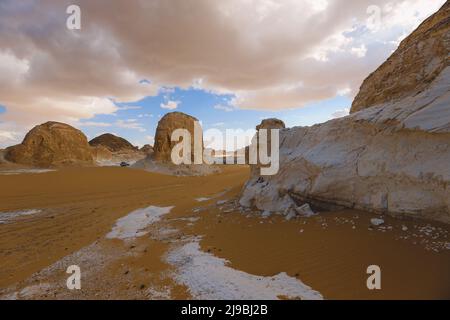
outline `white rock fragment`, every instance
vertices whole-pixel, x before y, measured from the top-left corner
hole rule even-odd
[[[263,212],[261,216],[264,218],[268,218],[271,214],[271,212],[266,210],[264,211]]]
[[[295,210],[298,214],[302,216],[309,217],[315,215],[315,212],[313,211],[308,203],[306,203],[301,206],[297,207]]]
[[[377,226],[384,224],[385,221],[383,219],[379,218],[372,218],[370,221],[372,225]]]
[[[296,217],[296,214],[292,211],[290,211],[285,217],[285,219],[289,221],[290,220]]]

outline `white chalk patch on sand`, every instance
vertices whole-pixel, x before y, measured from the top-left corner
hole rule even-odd
[[[43,173],[55,171],[57,170],[49,169],[17,169],[15,170],[8,170],[0,171],[0,175],[14,175],[32,173]]]
[[[19,298],[17,292],[13,292],[15,293],[7,294],[5,295],[0,297],[0,300],[18,300]]]
[[[182,218],[171,219],[174,221],[180,221],[195,222],[199,220],[201,218],[199,217],[180,217]]]
[[[163,227],[158,229],[158,234],[161,236],[165,236],[172,235],[178,232],[179,230],[175,228],[169,228]]]
[[[151,288],[147,290],[149,297],[152,300],[167,300],[171,299],[171,291],[170,287],[166,286],[162,288]]]
[[[161,216],[166,214],[170,212],[173,206],[167,207],[163,207],[149,206],[149,207],[136,210],[132,212],[126,216],[121,218],[116,221],[116,223],[111,232],[110,232],[105,236],[110,239],[116,238],[119,239],[125,239],[143,236],[148,232],[144,230],[147,226],[160,220]]]
[[[41,283],[39,284],[33,285],[23,288],[18,294],[20,298],[30,298],[36,295],[43,294],[51,288],[50,284],[48,283]]]
[[[223,191],[209,197],[201,197],[194,199],[198,202],[203,202],[208,201],[212,199],[220,197],[226,194],[230,189],[228,188]],[[225,200],[224,203],[226,202]]]
[[[29,209],[27,210],[22,210],[7,212],[0,212],[0,224],[5,223],[7,223],[15,220],[20,217],[25,216],[27,216],[37,214],[41,212],[41,210],[37,209]]]
[[[228,261],[217,257],[209,253],[204,252],[200,250],[198,239],[196,241],[188,243],[169,252],[166,258],[167,262],[175,266],[177,270],[174,274],[174,280],[188,287],[190,292],[194,299],[229,299],[233,300],[248,299],[276,300],[280,297],[285,297],[293,299],[323,299],[322,295],[304,284],[299,280],[289,276],[283,272],[271,277],[257,276],[240,271],[227,266]]]
[[[194,199],[198,202],[202,202],[210,200],[212,198],[203,197],[198,198]]]

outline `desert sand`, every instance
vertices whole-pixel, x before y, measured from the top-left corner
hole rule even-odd
[[[223,166],[221,173],[208,176],[178,177],[158,174],[136,169],[115,167],[63,168],[48,172],[0,175],[0,299],[173,299],[196,298],[300,298],[311,299],[450,298],[450,276],[449,225],[437,222],[383,217],[385,224],[373,226],[369,220],[380,215],[354,210],[324,212],[312,217],[287,220],[281,214],[263,218],[260,213],[238,206],[240,192],[249,175],[248,166]],[[372,264],[380,265],[382,272],[382,290],[369,291],[366,286],[366,267]],[[66,268],[73,263],[81,267],[81,290],[68,290],[66,286]]]

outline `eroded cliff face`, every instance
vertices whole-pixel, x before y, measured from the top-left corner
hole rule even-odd
[[[253,170],[250,179],[244,187],[240,201],[242,205],[255,207],[261,210],[293,215],[302,204],[307,203],[318,209],[353,208],[395,215],[411,215],[450,223],[450,67],[446,66],[422,89],[408,91],[391,99],[366,98],[366,101],[378,101],[368,109],[364,107],[348,116],[310,127],[297,127],[280,130],[280,170],[276,176],[259,176],[258,170]],[[369,83],[371,87],[381,88],[383,84],[370,84],[370,81],[377,82],[385,78],[371,75]],[[427,69],[429,59],[420,59],[421,69]],[[448,3],[440,10],[447,10],[447,16],[439,14],[443,21],[448,21]],[[448,59],[448,50],[446,56],[437,56],[437,64],[446,63],[441,59]],[[392,90],[397,90],[392,87],[384,93],[389,95]]]
[[[450,48],[450,1],[447,1],[440,10],[426,20],[410,35],[401,42],[397,50],[375,71],[366,78],[352,104],[351,113],[355,112],[380,104],[399,99],[416,94],[427,89],[434,80],[444,69],[450,65],[450,60],[449,56]]]

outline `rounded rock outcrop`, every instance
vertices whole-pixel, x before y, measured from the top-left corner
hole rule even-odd
[[[155,138],[153,158],[158,161],[169,162],[171,161],[171,152],[173,147],[180,142],[175,141],[171,141],[171,136],[173,132],[177,129],[187,129],[191,136],[191,148],[192,154],[194,149],[194,130],[195,124],[198,120],[196,118],[181,112],[171,112],[163,116],[158,123]]]
[[[265,129],[284,129],[285,127],[285,125],[283,121],[279,119],[275,118],[270,118],[266,119],[263,119],[260,124],[256,126],[256,130]]]
[[[50,121],[35,127],[27,133],[22,143],[6,149],[5,159],[11,162],[26,165],[38,167],[48,167],[74,165],[93,165],[93,158],[91,150],[86,137],[81,131],[63,123]]]
[[[105,133],[89,141],[89,143],[92,147],[101,146],[102,146],[108,149],[109,151],[114,152],[129,150],[137,150],[138,148],[132,145],[130,142],[123,138],[114,135],[109,133]]]

